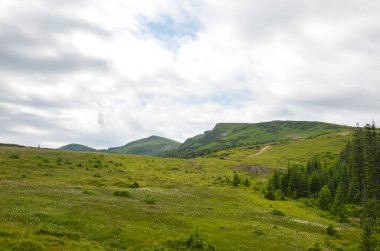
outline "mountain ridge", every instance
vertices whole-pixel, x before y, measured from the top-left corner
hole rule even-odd
[[[211,130],[207,130],[202,134],[196,135],[187,139],[182,143],[163,137],[154,135],[130,142],[122,146],[107,148],[109,149],[99,150],[79,144],[70,144],[58,149],[76,151],[97,151],[110,153],[131,154],[170,157],[188,158],[201,156],[233,147],[248,145],[253,145],[284,141],[317,136],[352,128],[348,126],[330,123],[315,121],[274,120],[265,122],[253,123],[217,123]]]

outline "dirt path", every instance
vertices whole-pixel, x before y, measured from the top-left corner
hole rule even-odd
[[[259,150],[260,151],[252,155],[247,156],[247,158],[251,158],[261,154],[270,148],[272,147],[270,146],[266,146],[262,148]]]

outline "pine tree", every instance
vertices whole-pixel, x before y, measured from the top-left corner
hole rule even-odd
[[[244,185],[248,187],[250,186],[250,183],[248,178],[247,177],[244,181]]]
[[[338,186],[335,194],[331,211],[334,215],[343,217],[344,213],[344,185],[342,181],[341,181]]]
[[[378,163],[378,158],[377,154],[379,153],[378,149],[379,145],[377,139],[376,128],[373,122],[372,126],[367,124],[364,128],[364,160],[365,164],[363,186],[363,200],[364,208],[362,218],[363,232],[363,236],[362,251],[368,251],[375,250],[374,231],[376,225],[377,219],[379,198],[377,198],[377,194],[378,184],[377,183],[378,177],[376,177],[376,171]]]
[[[352,152],[351,157],[351,167],[352,179],[354,179],[356,183],[357,182],[361,196],[363,193],[363,184],[365,171],[364,162],[364,156],[363,135],[363,131],[358,125],[355,129],[353,136]]]
[[[232,181],[232,185],[236,187],[241,183],[240,180],[240,179],[235,171],[233,177]]]
[[[320,191],[319,193],[318,202],[319,207],[324,210],[329,210],[331,205],[331,193],[330,188],[326,185],[324,185]]]

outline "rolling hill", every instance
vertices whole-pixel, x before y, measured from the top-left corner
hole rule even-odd
[[[72,143],[73,144],[69,144],[61,147],[57,150],[75,151],[84,152],[94,152],[99,151],[95,149],[84,145]]]
[[[162,137],[156,136],[150,136],[150,137],[131,142],[125,145],[125,146],[109,148],[108,152],[112,153],[131,154],[144,155],[148,155],[153,156],[158,155],[163,152],[177,149],[179,147],[180,143],[173,140]]]
[[[334,132],[337,132],[350,129],[350,127],[340,125],[321,122],[297,121],[270,121],[272,122],[253,123],[255,124],[243,123],[218,123],[213,129],[202,134],[188,139],[175,150],[161,154],[164,156],[171,157],[182,157],[187,158],[192,157],[201,156],[222,150],[234,147],[248,145],[253,145],[297,139],[310,138]]]
[[[191,250],[176,247],[172,245],[190,242],[196,236],[219,250],[256,250],[307,250],[318,244],[324,250],[359,250],[361,232],[359,223],[353,220],[350,224],[341,224],[330,217],[328,213],[313,206],[308,206],[301,200],[268,200],[263,197],[262,190],[265,186],[266,175],[249,173],[237,168],[247,161],[252,164],[258,159],[262,165],[270,166],[282,161],[283,156],[292,157],[294,161],[302,162],[307,153],[316,151],[315,146],[321,151],[334,153],[340,143],[332,144],[337,136],[346,138],[332,133],[314,138],[293,140],[275,145],[257,155],[261,148],[232,149],[226,159],[209,156],[203,158],[189,159],[162,158],[145,156],[63,151],[45,149],[0,147],[0,161],[2,167],[0,174],[0,200],[6,202],[0,204],[0,249],[5,251],[24,250],[104,250],[108,251],[127,250]],[[235,171],[242,180],[249,179],[250,186],[245,185],[233,186],[229,182]],[[338,237],[326,235],[326,227],[332,224],[338,232]]]

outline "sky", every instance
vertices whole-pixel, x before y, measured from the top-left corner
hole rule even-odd
[[[319,0],[240,0],[236,1],[224,0],[138,0],[67,0],[63,1],[41,0],[0,0],[0,142],[55,148],[70,143],[78,143],[97,148],[104,148],[123,145],[131,141],[152,135],[157,135],[181,141],[210,129],[218,122],[242,122],[251,123],[275,120],[312,120],[351,125],[380,121],[380,1],[344,0],[331,1]]]

